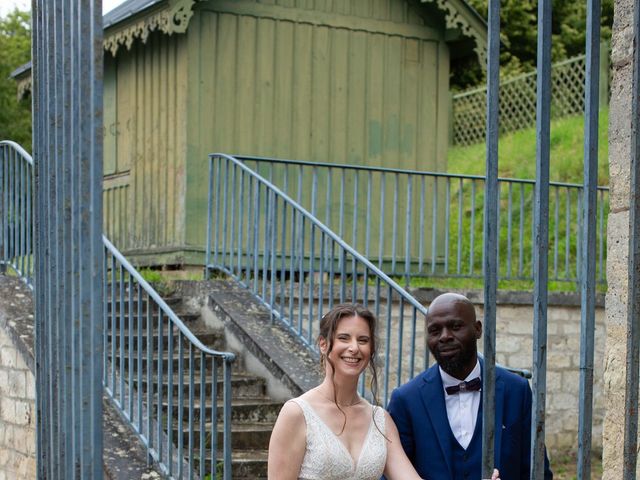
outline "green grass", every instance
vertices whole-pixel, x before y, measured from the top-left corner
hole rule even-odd
[[[551,127],[550,180],[558,182],[583,183],[584,120],[581,116],[552,120]],[[534,179],[536,174],[536,141],[535,128],[530,128],[501,136],[499,142],[499,176],[523,179]],[[485,175],[486,148],[484,143],[465,147],[450,147],[448,157],[448,173]],[[608,139],[607,135],[608,121],[608,109],[602,109],[599,118],[599,158],[598,185],[608,185],[609,180],[608,169]]]
[[[584,121],[581,115],[553,121],[551,126],[550,181],[582,184],[583,180]],[[555,198],[555,190],[550,193],[550,244],[549,259],[550,271],[554,262],[554,231],[558,231],[557,245],[558,255],[558,273],[562,277],[564,261],[568,257],[571,275],[575,275],[578,236],[577,225],[577,192],[567,201],[562,190],[559,198]],[[535,127],[501,136],[499,143],[499,175],[505,178],[534,179],[536,174],[536,136]],[[486,152],[484,143],[465,147],[450,147],[448,165],[448,173],[485,175]],[[505,214],[508,204],[508,192],[505,185],[500,196],[501,220],[499,246],[501,259],[500,276],[504,278],[509,276],[505,259],[510,239],[512,251],[512,263],[510,275],[517,277],[517,258],[519,253],[517,240],[519,215],[516,205],[512,219],[514,227],[509,240]],[[452,238],[462,237],[462,252],[470,252],[468,233],[472,227],[471,223],[470,192],[468,186],[464,187],[463,196],[462,228],[459,232],[455,219],[458,214],[457,197],[457,187],[452,187],[450,228]],[[433,278],[412,278],[411,286],[419,287],[449,289],[482,288],[482,279]],[[523,271],[525,275],[533,269],[531,250],[533,238],[532,226],[533,198],[531,185],[525,201],[523,264]],[[602,110],[599,119],[599,185],[608,185],[608,145],[607,140],[608,110]],[[529,291],[533,289],[533,282],[525,280],[502,280],[499,284],[499,289]],[[475,231],[481,236],[483,206],[483,192],[476,192],[475,221]],[[578,284],[569,282],[550,281],[548,287],[550,291],[578,291]],[[474,271],[481,271],[482,245],[476,240],[474,247]],[[564,233],[566,229],[565,212],[570,211],[570,234],[568,238]],[[451,266],[456,260],[454,251],[450,251],[449,262]],[[518,187],[514,187],[514,202],[518,201]],[[559,214],[557,220],[553,217],[557,201]],[[606,285],[598,285],[598,291],[606,291]],[[605,202],[605,212],[609,209]]]

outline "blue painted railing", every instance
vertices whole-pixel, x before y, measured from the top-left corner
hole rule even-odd
[[[403,277],[407,284],[412,277],[483,278],[483,214],[485,176],[439,173],[354,165],[299,161],[247,156],[235,156],[303,206],[384,272],[393,277]],[[498,178],[498,280],[533,280],[533,266],[534,180]],[[550,250],[549,281],[577,283],[580,276],[580,233],[583,229],[582,186],[570,183],[550,182]],[[606,225],[608,210],[608,187],[598,187],[597,200],[598,221],[596,251],[598,283],[606,283]]]
[[[305,345],[313,352],[317,352],[316,338],[322,316],[337,303],[354,302],[365,305],[375,313],[380,322],[378,329],[379,342],[381,399],[385,405],[393,388],[405,382],[428,365],[428,351],[424,342],[416,343],[417,339],[424,338],[424,317],[427,309],[376,266],[280,189],[235,158],[224,154],[210,155],[209,200],[205,272],[221,271],[236,279],[270,310],[274,320],[280,321]],[[370,378],[364,376],[359,386],[363,395],[370,386]]]
[[[216,479],[220,471],[225,480],[231,480],[231,370],[235,354],[212,350],[200,342],[160,296],[104,235],[104,337],[103,382],[106,394],[133,430],[163,474],[176,479],[212,476]],[[14,142],[1,141],[0,149],[0,267],[10,267],[33,289],[38,287],[34,285],[33,236],[33,160],[27,152]],[[218,445],[219,432],[222,438],[222,446]],[[197,429],[200,433],[197,439],[194,434]]]
[[[254,171],[238,158],[222,154],[212,154],[210,158],[209,199],[206,251],[206,276],[218,271],[231,276],[252,292],[257,299],[270,310],[273,320],[282,322],[312,353],[317,353],[316,339],[321,318],[335,304],[348,301],[363,304],[374,312],[379,320],[378,331],[378,354],[381,401],[386,405],[391,391],[427,367],[429,363],[429,353],[425,342],[417,339],[425,339],[425,322],[426,308],[391,278],[310,212],[271,182]],[[369,388],[371,379],[363,376],[360,385],[362,395]],[[531,376],[527,370],[510,369],[524,376]]]

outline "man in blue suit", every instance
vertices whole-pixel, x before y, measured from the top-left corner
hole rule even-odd
[[[429,348],[438,363],[392,393],[388,409],[397,426],[403,447],[420,476],[430,480],[479,480],[481,476],[482,424],[481,379],[483,363],[477,354],[477,340],[482,336],[482,323],[476,319],[474,306],[465,296],[448,293],[439,296],[430,305],[427,316],[427,340]],[[500,367],[496,367],[495,403],[495,465],[499,470],[501,480],[516,480],[529,479],[530,471],[531,417],[532,393],[527,380]],[[545,452],[545,480],[553,479]]]

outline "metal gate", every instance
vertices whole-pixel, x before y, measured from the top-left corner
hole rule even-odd
[[[33,41],[32,45],[33,79],[35,194],[35,265],[37,457],[39,478],[56,479],[101,479],[103,475],[102,452],[102,334],[103,249],[102,238],[102,7],[100,0],[33,0]]]

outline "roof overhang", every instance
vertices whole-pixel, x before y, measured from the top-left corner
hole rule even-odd
[[[105,50],[115,56],[122,46],[129,50],[136,39],[140,39],[144,44],[151,32],[158,30],[169,35],[186,32],[190,20],[193,15],[193,7],[197,0],[128,0],[106,14],[103,18],[103,24],[104,34],[103,43]],[[18,100],[22,98],[31,91],[32,86],[31,73],[31,61],[11,72],[11,77],[16,81]]]
[[[482,68],[486,68],[487,42],[488,37],[487,30],[487,24],[480,14],[464,0],[419,0],[423,4],[431,4],[444,14],[446,27],[445,40],[448,42],[454,42],[459,41],[461,37],[472,40],[474,44],[473,51],[477,56]]]

